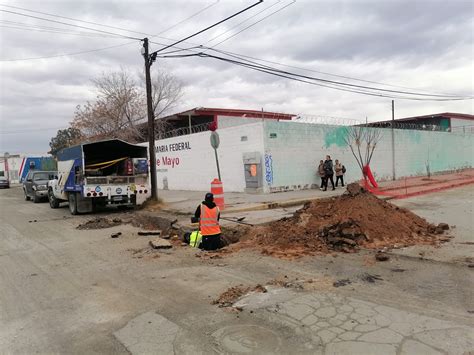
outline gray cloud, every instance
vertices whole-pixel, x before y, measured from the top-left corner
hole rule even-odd
[[[217,47],[226,50],[306,68],[439,92],[473,93],[473,4],[469,1],[356,1],[300,1]],[[21,152],[46,152],[51,137],[57,129],[66,127],[72,119],[76,105],[85,103],[96,96],[90,80],[104,72],[126,68],[138,78],[143,71],[143,59],[140,55],[141,43],[129,39],[92,37],[20,30],[0,27],[0,60],[48,56],[89,50],[124,44],[120,47],[79,55],[37,60],[0,62],[0,151]],[[173,73],[185,85],[185,95],[177,110],[198,106],[246,108],[354,118],[375,120],[390,118],[390,100],[352,94],[290,81],[210,59],[190,58],[186,59],[160,59],[153,67]],[[140,32],[157,34],[212,3],[208,1],[53,1],[11,1],[7,4],[48,12]],[[180,38],[206,26],[247,5],[250,1],[221,1],[207,11],[156,37],[151,41],[167,44],[171,41],[161,38]],[[397,117],[446,111],[473,112],[472,102],[419,102],[397,101]],[[275,2],[266,1],[254,10],[188,42],[203,44],[248,17]],[[0,12],[0,19],[78,31],[88,31]],[[141,37],[145,35],[102,27],[103,30]],[[289,2],[285,0],[254,20]],[[237,30],[208,43],[215,44]],[[299,71],[325,78],[335,78],[321,74]],[[153,49],[161,48],[159,44],[152,44]],[[193,44],[182,43],[183,48]]]

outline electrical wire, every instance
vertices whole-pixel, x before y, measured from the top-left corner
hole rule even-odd
[[[248,60],[246,61],[250,63],[258,66],[261,68],[269,69],[273,71],[285,74],[303,78],[307,79],[314,80],[326,83],[339,85],[351,87],[361,89],[365,89],[374,90],[391,93],[401,94],[405,94],[421,96],[432,97],[452,97],[459,98],[461,95],[449,95],[431,94],[427,94],[418,92],[406,91],[394,90],[378,88],[368,86],[352,84],[348,83],[330,80],[314,77],[307,76],[294,73],[273,68],[274,67],[260,65],[259,63],[253,62]]]
[[[243,32],[248,29],[256,25],[279,12],[292,5],[297,1],[293,0],[292,2],[269,14],[257,21],[251,24],[237,32],[210,47],[211,49],[227,41]]]
[[[266,66],[256,65],[251,63],[238,61],[227,58],[201,53],[196,54],[165,56],[159,56],[164,58],[169,57],[173,58],[191,57],[195,56],[215,59],[241,66],[254,70],[272,75],[309,84],[330,88],[338,90],[379,97],[383,97],[422,101],[452,101],[472,99],[472,97],[444,97],[433,95],[428,95],[420,93],[410,92],[406,92],[391,90],[387,92],[383,89],[364,86],[355,86],[355,85],[306,76],[280,70]]]
[[[49,16],[68,20],[83,23],[99,26],[107,28],[114,29],[131,33],[139,34],[152,37],[156,37],[161,34],[165,33],[200,14],[206,11],[212,7],[218,4],[220,0],[217,1],[192,14],[188,17],[169,27],[163,30],[155,35],[143,32],[126,29],[121,27],[113,26],[102,24],[95,22],[78,19],[60,15],[39,11],[33,10],[11,5],[1,4],[0,5],[6,7],[15,9]]]
[[[444,95],[449,95],[456,96],[455,94],[445,93],[436,93],[424,90],[411,87],[396,85],[375,81],[368,80],[347,76],[340,75],[336,74],[307,68],[285,64],[284,63],[267,60],[246,55],[231,52],[213,48],[208,48],[219,53],[242,59],[244,58],[248,58],[262,62],[286,67],[301,70],[340,78],[368,83],[397,88],[413,90],[418,90],[422,92]]]
[[[167,49],[187,40],[213,28],[226,21],[230,20],[230,19],[235,17],[242,13],[247,11],[263,2],[263,0],[259,0],[259,1],[233,14],[203,29],[175,42],[160,49],[149,54],[153,55]]]
[[[64,31],[52,30],[36,28],[31,28],[15,26],[4,25],[0,25],[1,28],[4,28],[20,30],[31,32],[53,33],[65,35],[73,35],[83,37],[103,38],[118,39],[122,39],[117,37],[98,34],[97,34],[90,32],[89,33],[85,32]]]
[[[255,14],[240,22],[234,26],[223,32],[213,37],[204,43],[205,44],[207,44],[222,36],[236,28],[262,13],[275,6],[281,2],[283,0],[278,0],[278,1],[271,5],[258,12]]]
[[[54,20],[26,14],[13,11],[0,9],[1,12],[9,13],[21,16],[37,19],[44,21],[46,21],[65,25],[79,28],[86,29],[98,32],[121,37],[129,39],[140,40],[142,39],[134,37],[133,37],[115,33],[108,31],[101,30],[79,25],[77,25],[65,22],[59,21]]]
[[[76,52],[60,54],[47,56],[35,57],[16,59],[12,59],[0,60],[0,62],[13,62],[31,60],[36,60],[54,58],[61,57],[78,55],[88,53],[97,52],[110,49],[121,47],[132,44],[132,43],[136,43],[134,40],[133,42],[129,42],[117,45],[107,47],[88,50]]]

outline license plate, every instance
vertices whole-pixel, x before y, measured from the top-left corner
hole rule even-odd
[[[121,196],[112,196],[112,200],[115,201],[120,201],[124,198]]]

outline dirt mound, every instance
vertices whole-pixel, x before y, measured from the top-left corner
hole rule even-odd
[[[233,248],[255,248],[260,249],[262,253],[279,257],[290,258],[321,253],[329,253],[334,251],[355,252],[361,247],[372,249],[391,248],[422,244],[437,245],[447,239],[438,237],[443,233],[443,228],[432,225],[422,218],[407,210],[380,199],[360,188],[351,184],[346,193],[341,196],[317,200],[309,203],[295,213],[293,217],[283,219],[261,227],[250,229]]]
[[[219,306],[220,307],[227,307],[231,306],[241,297],[246,294],[250,292],[260,292],[264,293],[268,291],[262,285],[250,286],[243,286],[242,284],[237,286],[231,287],[224,292],[215,300],[211,303]]]
[[[122,220],[119,218],[110,219],[102,217],[96,217],[81,224],[76,227],[76,228],[80,230],[97,229],[101,229],[113,227],[122,224]]]

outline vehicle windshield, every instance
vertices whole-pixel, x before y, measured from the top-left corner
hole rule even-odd
[[[54,178],[54,174],[52,173],[43,172],[41,173],[35,173],[33,179],[34,181],[45,180],[50,180]]]

